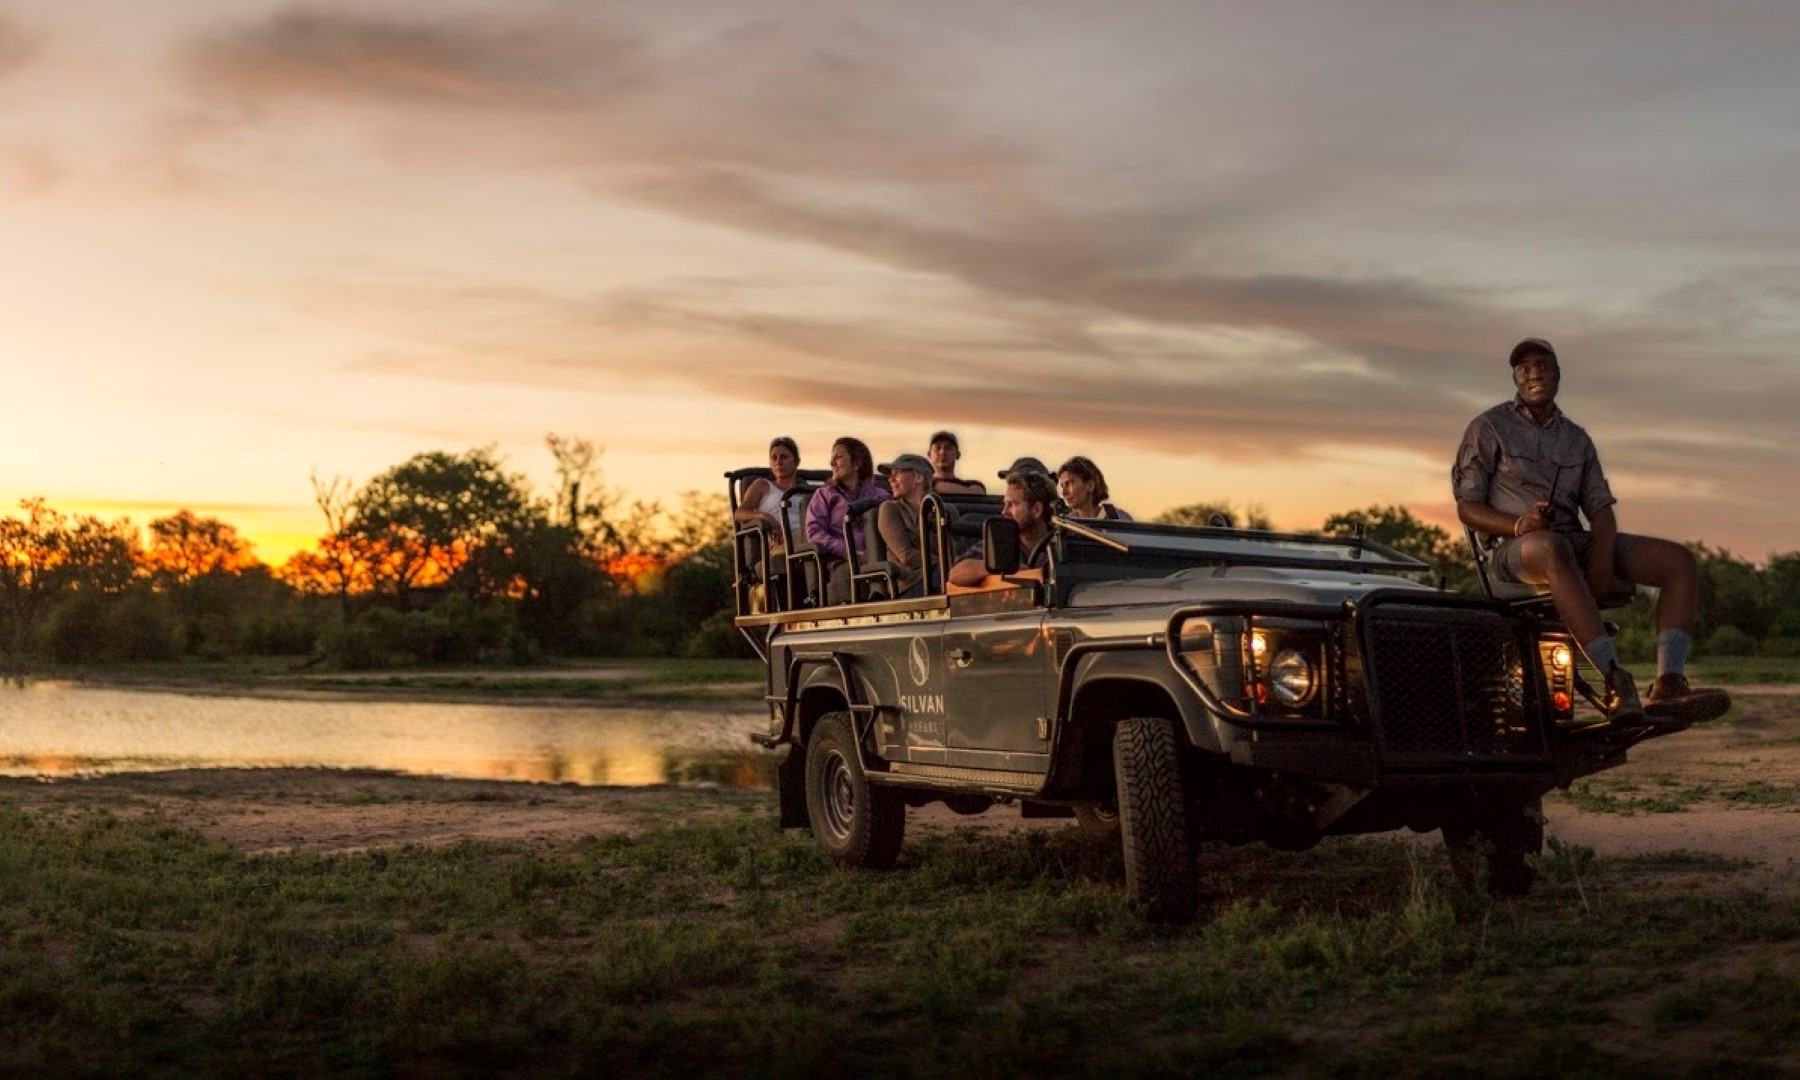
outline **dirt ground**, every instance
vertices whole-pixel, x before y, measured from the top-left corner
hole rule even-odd
[[[123,813],[161,815],[250,853],[355,851],[412,844],[437,845],[467,840],[550,844],[599,833],[630,832],[699,815],[773,813],[770,793],[706,788],[605,788],[410,777],[380,773],[290,770],[206,770],[122,775],[52,782],[0,778],[0,798],[24,808],[53,812],[99,806]],[[1556,793],[1545,803],[1550,833],[1565,841],[1590,847],[1603,857],[1690,851],[1746,861],[1747,876],[1781,892],[1800,888],[1800,697],[1789,688],[1737,688],[1737,709],[1725,722],[1649,742],[1632,751],[1630,764],[1587,781],[1588,793]],[[1023,820],[1010,807],[965,817],[937,805],[910,811],[912,828],[1072,828],[1066,820]]]

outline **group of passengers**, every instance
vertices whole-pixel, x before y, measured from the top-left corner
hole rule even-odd
[[[828,479],[806,500],[788,497],[804,489],[799,476],[800,452],[795,440],[782,435],[769,445],[770,477],[756,479],[745,492],[734,517],[739,524],[762,524],[773,553],[782,550],[782,515],[786,507],[788,535],[802,538],[819,552],[825,568],[827,601],[835,604],[850,599],[851,589],[844,526],[853,505],[878,501],[875,526],[886,549],[896,598],[941,588],[936,572],[929,583],[923,579],[921,527],[925,495],[986,495],[982,481],[957,475],[961,448],[955,433],[940,430],[931,436],[927,454],[903,453],[877,468],[870,449],[861,439],[845,436],[832,443]],[[1075,455],[1053,473],[1036,457],[1022,457],[997,475],[1004,483],[1000,513],[1018,525],[1022,569],[1044,567],[1053,516],[1131,520],[1130,515],[1113,505],[1103,472],[1090,458]],[[988,576],[980,544],[962,553],[949,572],[948,581],[959,586],[978,585]],[[851,542],[864,551],[863,521],[859,517],[850,523]],[[954,519],[954,508],[945,507],[946,518]]]

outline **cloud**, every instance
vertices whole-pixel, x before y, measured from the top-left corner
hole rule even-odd
[[[0,13],[0,81],[21,71],[32,63],[42,50],[42,36],[4,13]]]
[[[872,314],[796,313],[715,281],[574,298],[466,284],[423,289],[413,299],[442,326],[414,351],[367,362],[367,369],[442,378],[595,388],[622,377],[791,403],[795,385],[818,406],[932,422],[993,422],[996,415],[1142,446],[1298,461],[1323,445],[1372,445],[1444,459],[1470,415],[1511,391],[1499,358],[1525,333],[1552,336],[1565,358],[1567,392],[1617,471],[1651,478],[1747,505],[1790,472],[1781,448],[1800,443],[1799,270],[1742,262],[1781,249],[1787,214],[1751,235],[1769,187],[1793,162],[1766,159],[1763,97],[1788,53],[1759,26],[1705,26],[1704,51],[1742,54],[1729,69],[1682,59],[1687,23],[1662,16],[1629,26],[1638,60],[1588,52],[1589,33],[1553,34],[1491,13],[1441,26],[1436,48],[1397,58],[1387,35],[1349,15],[1329,50],[1266,26],[1208,64],[1165,73],[1157,91],[1098,112],[1082,96],[1114,93],[1106,79],[1138,68],[1102,65],[1069,82],[1066,100],[995,105],[993,85],[1050,86],[1076,63],[1048,73],[963,26],[883,25],[830,12],[657,32],[555,7],[490,18],[386,19],[295,11],[209,35],[186,56],[193,84],[257,124],[280,124],[287,109],[328,105],[348,117],[381,117],[384,138],[423,139],[436,168],[490,169],[558,162],[594,194],[765,243],[809,249],[894,287],[931,281],[937,306],[910,319],[871,299]],[[1155,64],[1143,41],[1101,33],[1095,46]],[[484,326],[536,327],[502,342],[483,330]],[[647,340],[671,362],[644,372]],[[1671,115],[1692,146],[1671,154]],[[1260,45],[1286,56],[1276,81]]]
[[[381,101],[414,106],[513,109],[559,108],[587,102],[634,82],[639,61],[635,43],[587,24],[555,25],[496,19],[400,20],[306,10],[288,10],[246,27],[207,35],[188,52],[187,64],[198,85],[236,102],[257,103],[308,99],[349,103]]]

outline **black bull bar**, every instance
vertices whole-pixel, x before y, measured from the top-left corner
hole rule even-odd
[[[1237,728],[1316,726],[1342,728],[1346,715],[1333,719],[1328,706],[1309,722],[1259,710],[1254,692],[1246,696],[1247,707],[1225,699],[1183,652],[1183,634],[1190,622],[1241,617],[1245,636],[1254,632],[1259,619],[1306,622],[1347,624],[1360,657],[1361,701],[1383,758],[1393,765],[1406,758],[1420,764],[1449,757],[1503,759],[1520,764],[1549,757],[1548,688],[1536,656],[1537,620],[1477,596],[1384,587],[1338,604],[1312,604],[1288,601],[1205,601],[1172,612],[1161,643],[1174,670],[1212,715]],[[1413,620],[1379,617],[1381,608],[1419,609]],[[1482,612],[1500,621],[1455,619],[1456,611]],[[1520,668],[1517,684],[1495,677],[1509,670],[1514,659]],[[1331,664],[1350,678],[1348,666]]]

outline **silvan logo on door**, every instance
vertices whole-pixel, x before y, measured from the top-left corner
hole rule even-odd
[[[927,691],[933,675],[929,645],[926,637],[916,636],[909,643],[907,660],[908,672],[914,687],[921,691]],[[911,693],[901,692],[898,697],[901,708],[910,714],[943,715],[945,711],[943,694],[926,692]]]

